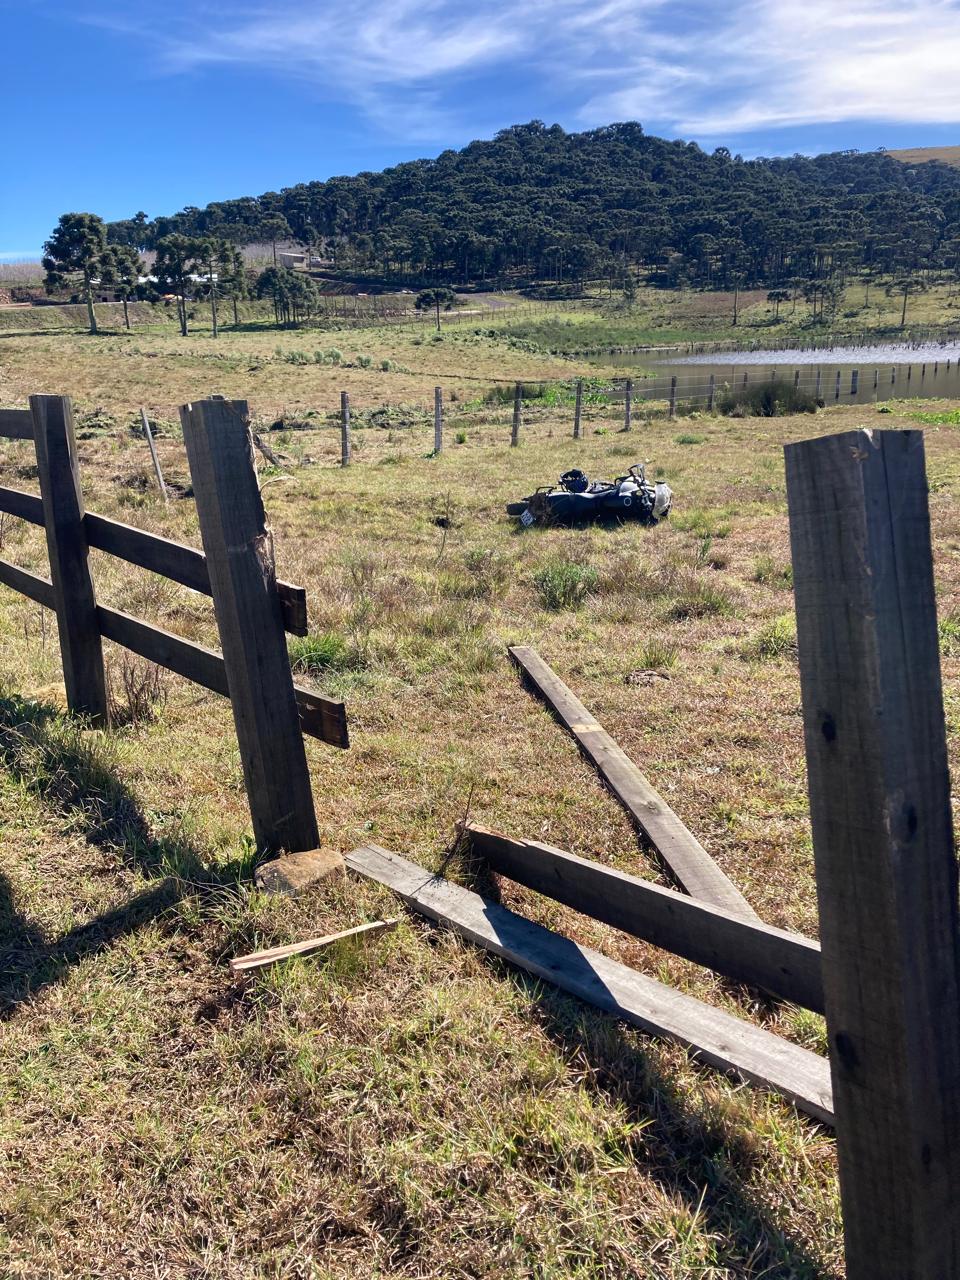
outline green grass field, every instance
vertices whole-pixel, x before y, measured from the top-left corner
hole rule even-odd
[[[833,1136],[775,1098],[738,1084],[496,962],[414,917],[386,937],[243,978],[229,975],[229,956],[398,912],[391,895],[357,881],[280,902],[255,892],[241,769],[227,703],[164,675],[146,716],[105,733],[85,730],[64,718],[55,626],[37,607],[0,588],[0,1096],[0,1245],[7,1274],[18,1277],[503,1277],[804,1278],[843,1276]],[[432,426],[416,413],[357,423],[354,466],[341,470],[337,429],[326,417],[345,385],[359,404],[424,403],[439,380],[465,404],[495,378],[571,376],[580,365],[463,329],[431,343],[428,329],[326,333],[249,331],[223,336],[35,334],[0,339],[0,404],[39,390],[74,394],[84,410],[80,456],[88,508],[197,545],[196,513],[188,498],[164,506],[151,486],[148,453],[131,425],[141,402],[160,420],[160,458],[171,479],[188,478],[174,406],[212,392],[245,397],[264,422],[285,411],[304,426],[270,436],[289,468],[262,471],[281,575],[308,588],[312,638],[290,644],[304,678],[347,701],[354,742],[348,753],[307,742],[323,842],[343,851],[370,839],[437,869],[464,815],[661,881],[661,871],[566,735],[520,685],[505,655],[508,643],[533,643],[643,768],[767,922],[816,934],[816,909],[795,662],[782,443],[855,426],[913,426],[925,412],[951,753],[960,747],[960,464],[955,405],[917,400],[769,420],[640,416],[628,436],[591,408],[583,441],[572,441],[568,408],[540,407],[511,451],[507,416],[495,407],[451,427],[443,456],[431,458]],[[642,458],[676,489],[675,518],[655,529],[516,532],[502,507],[573,464],[607,476]],[[684,990],[822,1050],[822,1021],[789,1006],[772,1006],[704,971],[504,882],[503,902]],[[94,553],[99,598],[192,638],[217,643],[208,600]],[[0,527],[3,557],[44,572],[41,533],[7,518]],[[0,484],[36,487],[30,446],[0,444]],[[353,367],[288,363],[287,354],[336,345]],[[574,575],[586,586],[566,608],[550,584]],[[122,714],[123,655],[106,646]],[[470,881],[472,870],[455,860],[446,873]]]

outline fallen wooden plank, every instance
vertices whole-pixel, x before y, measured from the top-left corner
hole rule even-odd
[[[43,503],[41,498],[37,495],[6,487],[0,487],[0,511],[42,527],[44,523]]]
[[[111,608],[97,606],[97,618],[101,635],[129,649],[147,660],[164,667],[222,696],[230,697],[224,660],[220,653]],[[341,749],[349,747],[349,737],[344,704],[294,685],[295,696],[302,731]]]
[[[0,437],[18,440],[34,440],[34,435],[32,417],[30,409],[0,409]]]
[[[0,559],[0,583],[14,590],[47,608],[54,609],[54,594],[52,582]]]
[[[699,842],[641,772],[572,692],[530,646],[514,646],[509,649],[510,656],[576,740],[581,750],[595,766],[609,787],[632,816],[643,834],[660,855],[678,882],[691,896],[746,918],[757,920],[757,916],[741,893],[717,865]]]
[[[820,1013],[824,1010],[819,943],[750,919],[535,840],[515,840],[476,824],[468,824],[465,829],[474,850],[484,857],[493,870],[592,917],[731,978],[766,991]]]
[[[330,935],[310,939],[232,958],[229,962],[230,969],[234,972],[243,972],[269,966],[295,956],[310,954],[342,940],[363,935],[377,934],[393,930],[399,922],[399,917],[383,921],[371,922]]]
[[[834,1123],[828,1061],[773,1034],[675,990],[530,921],[375,845],[365,845],[345,855],[348,868],[394,890],[412,909],[449,927],[475,944],[587,1002],[656,1036],[678,1041],[706,1063],[778,1093],[821,1122]]]
[[[212,595],[206,558],[202,551],[160,536],[93,513],[87,513],[84,520],[89,545],[125,561],[159,574],[207,596]],[[306,593],[303,588],[278,580],[276,586],[286,631],[298,635],[306,635],[308,631]]]

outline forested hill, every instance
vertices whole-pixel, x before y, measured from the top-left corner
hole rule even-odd
[[[289,237],[316,246],[344,270],[365,271],[404,280],[507,283],[538,278],[570,282],[643,265],[661,271],[665,280],[723,286],[816,278],[853,265],[906,274],[955,264],[960,246],[960,171],[939,162],[910,166],[882,152],[745,160],[720,147],[710,155],[694,144],[647,136],[638,123],[623,123],[575,134],[534,122],[501,131],[495,138],[378,172],[306,183],[275,192],[223,201],[148,222],[144,215],[110,226],[111,239],[145,247],[169,232],[222,236],[243,243]]]

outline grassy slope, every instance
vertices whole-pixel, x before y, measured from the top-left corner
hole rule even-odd
[[[13,1276],[325,1276],[805,1277],[841,1275],[832,1139],[776,1101],[693,1066],[680,1051],[653,1042],[521,978],[417,920],[365,947],[245,979],[230,978],[224,957],[396,910],[388,896],[361,884],[279,905],[250,890],[243,784],[226,704],[170,677],[158,722],[104,734],[79,733],[52,713],[59,697],[56,640],[35,606],[1,593],[0,663],[9,691],[0,708],[0,998],[8,1007],[0,1053],[0,1245]],[[283,575],[308,586],[314,630],[344,637],[337,668],[317,676],[321,687],[347,697],[355,741],[349,754],[308,745],[323,839],[342,849],[369,838],[437,867],[468,802],[477,819],[657,877],[620,811],[549,716],[520,690],[503,652],[508,642],[534,642],[643,766],[768,921],[814,932],[815,908],[795,667],[781,620],[790,613],[781,442],[825,430],[911,422],[915,400],[886,416],[855,406],[794,420],[643,421],[628,439],[594,416],[574,453],[568,411],[542,411],[511,451],[504,415],[465,419],[466,442],[429,461],[430,428],[357,431],[356,466],[339,471],[334,429],[290,433],[273,442],[305,463],[264,489]],[[6,342],[2,402],[41,383],[105,403],[122,425],[140,400],[157,407],[214,388],[269,410],[331,396],[343,371],[244,362],[196,385],[209,344],[159,336],[151,359],[77,337]],[[677,517],[662,529],[516,534],[502,517],[502,503],[576,462],[602,474],[623,469],[642,455],[677,489]],[[708,1000],[745,1012],[804,1044],[821,1045],[820,1021],[791,1009],[768,1009],[691,966],[504,884],[504,901]],[[119,424],[80,443],[90,507],[196,543],[192,504],[162,505],[140,486],[148,464],[142,443]],[[95,570],[103,599],[202,640],[215,639],[208,602],[98,556]],[[950,423],[929,429],[932,501],[943,609],[955,608],[960,591],[957,436]],[[421,347],[394,333],[361,337],[378,356],[457,361],[460,379],[489,366],[513,377],[550,363],[511,348],[448,342]],[[581,609],[545,610],[534,577],[559,557],[596,570],[595,587]],[[44,563],[38,532],[6,522],[3,554],[30,567]],[[432,385],[433,365],[410,376],[348,370],[372,397],[397,375],[419,396]],[[0,445],[0,483],[32,485],[28,447]],[[960,662],[945,664],[951,744],[956,744]],[[168,473],[185,474],[181,443],[167,434],[160,447]]]
[[[917,164],[932,161],[938,161],[955,167],[960,165],[960,146],[933,146],[891,150],[889,154],[907,164]]]

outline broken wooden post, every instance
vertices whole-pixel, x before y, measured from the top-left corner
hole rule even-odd
[[[296,853],[317,847],[319,836],[276,583],[272,538],[266,520],[256,472],[247,405],[245,401],[206,400],[182,407],[181,418],[215,609],[256,842],[260,851]]]
[[[97,618],[95,591],[90,568],[71,399],[67,397],[36,395],[30,397],[39,480],[67,703],[69,709],[99,725],[107,723],[108,709],[101,636]]]
[[[518,382],[515,387],[514,405],[511,438],[511,446],[516,447],[519,443],[519,436],[521,423],[522,407],[522,384]]]
[[[957,886],[922,432],[860,430],[791,445],[785,449],[801,682],[829,1045],[836,1109],[840,1177],[849,1280],[935,1280],[960,1274],[960,961]]]
[[[350,437],[350,414],[349,395],[348,391],[341,391],[341,464],[344,468],[349,465],[351,456]]]
[[[583,379],[577,379],[575,391],[575,404],[573,436],[575,440],[581,438],[582,432],[581,420],[582,414]]]
[[[436,386],[434,400],[434,455],[440,455],[443,447],[443,409],[442,390],[441,386]]]
[[[143,432],[148,445],[159,489],[165,502],[168,502],[168,495],[161,469],[153,435],[146,409],[141,406],[140,413]]]

